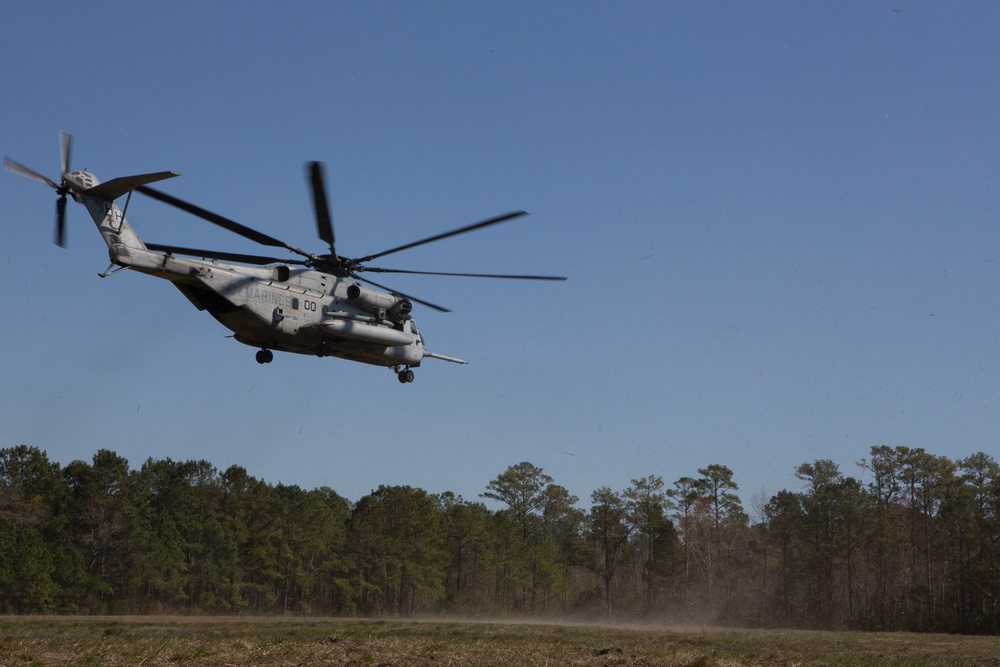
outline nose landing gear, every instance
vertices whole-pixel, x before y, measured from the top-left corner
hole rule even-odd
[[[413,382],[415,378],[415,375],[413,371],[408,368],[398,371],[397,377],[400,383],[404,384]]]
[[[273,362],[273,352],[267,349],[262,349],[257,352],[255,356],[257,363],[262,364],[267,364]]]

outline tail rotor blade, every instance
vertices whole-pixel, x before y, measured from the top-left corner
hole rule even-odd
[[[69,185],[64,177],[69,170],[71,147],[71,135],[65,132],[60,132],[61,166],[60,184],[45,176],[5,156],[4,165],[7,170],[49,186],[55,190],[58,196],[56,204],[56,225],[54,239],[55,243],[61,247],[66,247],[65,238],[66,207]]]
[[[72,140],[72,136],[68,133],[60,131],[61,160],[61,174],[65,174],[69,172],[70,168],[71,146]]]
[[[67,197],[63,195],[57,199],[56,214],[56,221],[55,242],[58,246],[66,248],[65,235],[65,230],[66,208]]]
[[[57,190],[61,187],[50,179],[39,173],[18,163],[8,157],[4,157],[4,165],[7,170],[47,185]]]

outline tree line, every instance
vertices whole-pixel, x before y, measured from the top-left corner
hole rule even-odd
[[[598,488],[587,506],[531,462],[514,464],[486,484],[478,500],[406,486],[381,486],[353,504],[329,488],[307,489],[257,480],[237,465],[220,472],[207,461],[148,460],[136,471],[117,453],[101,449],[91,459],[60,466],[39,449],[24,445],[0,450],[0,613],[133,613],[386,615],[399,616],[441,613],[492,616],[612,617],[770,627],[927,631],[1000,634],[1000,464],[983,452],[955,462],[917,448],[877,446],[859,464],[866,479],[845,476],[830,459],[804,463],[793,470],[803,489],[752,499],[752,521],[729,467],[714,463],[667,485],[659,474],[636,479],[625,489]]]

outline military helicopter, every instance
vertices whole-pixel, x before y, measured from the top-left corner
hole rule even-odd
[[[170,281],[199,310],[206,311],[231,331],[236,341],[258,349],[255,360],[261,364],[272,363],[274,350],[319,357],[333,357],[391,368],[401,383],[413,382],[413,370],[426,358],[462,364],[467,361],[429,351],[411,313],[414,302],[445,313],[448,309],[361,277],[360,273],[390,273],[527,280],[564,281],[566,277],[418,271],[369,266],[367,262],[415,247],[520,218],[527,213],[515,211],[369,255],[351,258],[337,254],[333,225],[325,191],[323,165],[319,161],[306,164],[319,239],[329,246],[329,253],[312,253],[148,186],[181,174],[169,171],[121,177],[103,183],[86,170],[70,170],[71,135],[60,132],[62,178],[58,183],[6,157],[4,162],[6,169],[52,187],[57,193],[55,242],[65,248],[66,201],[70,197],[87,208],[109,248],[110,266],[99,276],[106,277],[128,269]],[[289,251],[298,258],[283,258],[144,243],[125,218],[134,191],[185,211],[257,243]],[[125,196],[125,203],[120,209],[115,201]]]

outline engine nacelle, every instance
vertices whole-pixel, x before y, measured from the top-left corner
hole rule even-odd
[[[347,290],[347,297],[352,304],[378,316],[384,313],[396,315],[408,315],[412,309],[412,303],[407,299],[390,294],[376,291],[356,284],[351,284]]]

